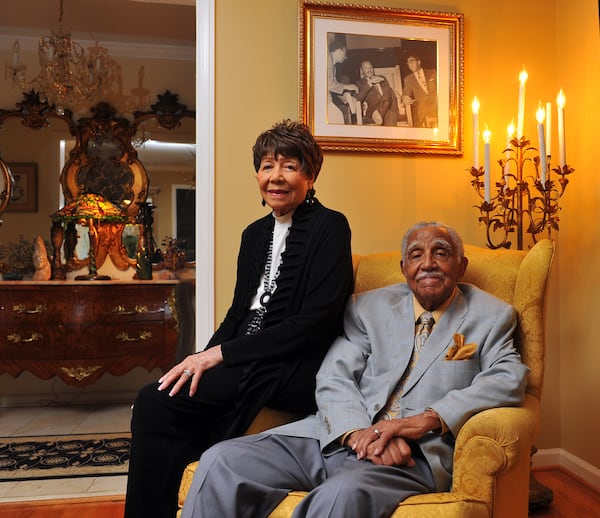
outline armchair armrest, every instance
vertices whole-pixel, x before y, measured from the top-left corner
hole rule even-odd
[[[539,402],[535,397],[527,395],[522,407],[506,407],[490,409],[475,415],[465,423],[456,440],[453,481],[451,492],[420,495],[409,498],[401,503],[392,518],[422,517],[426,515],[428,506],[438,516],[467,516],[520,516],[527,510],[531,448],[539,429]],[[493,501],[494,509],[488,507]]]

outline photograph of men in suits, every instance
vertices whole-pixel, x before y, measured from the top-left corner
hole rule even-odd
[[[358,88],[358,93],[357,97],[363,110],[363,124],[371,124],[387,126],[397,126],[399,116],[399,112],[396,94],[385,77],[381,76],[375,75],[373,66],[370,61],[363,61],[360,66],[361,78],[356,81]]]
[[[518,406],[523,399],[528,369],[515,349],[513,335],[517,325],[515,308],[472,285],[459,282],[467,267],[462,240],[455,230],[438,222],[422,222],[409,229],[403,239],[401,268],[407,281],[351,296],[345,312],[343,335],[334,341],[317,375],[317,414],[266,432],[220,443],[203,453],[183,511],[183,518],[212,516],[235,517],[241,508],[248,516],[267,516],[292,489],[310,492],[296,507],[297,516],[361,517],[390,516],[399,502],[412,495],[449,490],[452,478],[454,439],[470,416],[494,406]]]
[[[408,55],[407,64],[411,72],[404,79],[404,87],[402,95],[402,102],[407,105],[411,105],[412,110],[413,126],[418,127],[435,128],[438,124],[437,74],[435,69],[423,69],[420,57],[416,55]]]

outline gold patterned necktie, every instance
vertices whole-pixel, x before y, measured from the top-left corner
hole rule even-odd
[[[417,321],[417,328],[415,337],[414,350],[414,355],[418,358],[425,343],[431,332],[433,325],[435,322],[433,316],[431,312],[425,311],[419,317]],[[416,358],[413,359],[416,361]]]
[[[386,419],[390,420],[395,418],[401,413],[400,400],[403,393],[403,388],[420,355],[424,345],[431,332],[435,321],[431,312],[424,311],[417,320],[416,331],[414,341],[414,345],[410,362],[389,399],[386,406],[377,420],[382,419]]]

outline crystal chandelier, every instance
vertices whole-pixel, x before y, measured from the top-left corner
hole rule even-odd
[[[52,29],[50,36],[40,37],[38,48],[40,71],[33,79],[27,80],[25,72],[27,65],[20,61],[20,45],[17,39],[13,46],[12,63],[6,63],[6,78],[12,80],[13,85],[23,90],[35,90],[40,94],[40,98],[55,106],[59,110],[69,109],[73,111],[93,105],[102,100],[108,100],[115,94],[117,86],[121,80],[120,66],[110,57],[107,49],[98,45],[85,48],[71,39],[71,33],[63,26],[63,0],[60,0],[58,26]]]

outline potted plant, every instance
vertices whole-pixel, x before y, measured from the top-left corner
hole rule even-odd
[[[186,257],[184,245],[185,245],[185,241],[180,239],[176,239],[166,235],[161,244],[165,247],[165,251],[163,254],[164,262],[163,267],[174,272],[185,268],[186,264]]]
[[[0,270],[3,280],[20,280],[25,276],[32,275],[35,270],[33,259],[34,247],[35,239],[25,239],[24,235],[19,235],[18,240],[5,243],[0,242]]]

